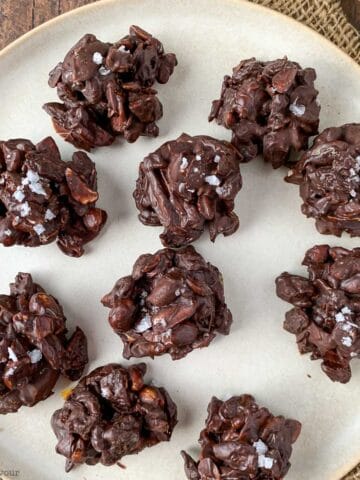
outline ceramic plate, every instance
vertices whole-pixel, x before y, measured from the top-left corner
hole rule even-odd
[[[92,32],[105,41],[115,41],[126,34],[130,24],[137,24],[159,37],[168,51],[177,53],[179,64],[169,83],[158,88],[165,116],[159,123],[161,134],[156,140],[143,138],[131,145],[119,142],[111,147],[98,149],[92,155],[98,169],[100,198],[99,204],[109,212],[109,221],[101,236],[88,247],[85,255],[79,259],[66,257],[53,245],[32,249],[20,247],[0,248],[0,292],[5,294],[17,271],[29,272],[63,303],[70,327],[80,325],[88,335],[91,361],[88,369],[110,362],[122,361],[122,344],[107,323],[107,311],[100,303],[101,296],[109,291],[116,279],[129,273],[133,263],[140,254],[160,249],[159,228],[144,227],[138,220],[132,196],[139,163],[147,153],[182,133],[210,135],[229,140],[229,132],[207,121],[211,101],[218,97],[223,75],[241,60],[253,56],[266,61],[287,55],[290,59],[317,69],[321,105],[321,128],[360,120],[360,68],[332,44],[300,24],[272,11],[243,1],[219,0],[132,0],[106,0],[72,12],[44,25],[7,48],[0,54],[1,139],[24,137],[37,141],[54,133],[48,117],[41,109],[43,102],[56,99],[56,93],[47,86],[48,72],[83,34]],[[184,359],[174,362],[167,356],[148,361],[150,378],[167,387],[179,408],[179,422],[171,441],[123,459],[127,468],[97,466],[76,468],[68,476],[64,472],[64,458],[54,453],[56,440],[48,424],[52,413],[64,403],[60,393],[67,382],[58,383],[54,395],[36,406],[0,418],[0,470],[20,470],[19,480],[109,479],[138,480],[184,480],[180,449],[196,451],[198,435],[204,424],[207,404],[213,394],[221,397],[245,392],[254,394],[256,399],[275,413],[298,419],[303,423],[303,431],[294,449],[288,480],[337,480],[360,460],[360,365],[353,361],[353,378],[347,385],[333,384],[321,371],[320,364],[298,354],[294,338],[281,328],[288,305],[278,299],[274,291],[274,278],[283,271],[305,273],[300,264],[305,250],[314,244],[328,242],[332,245],[360,246],[357,239],[320,236],[316,231],[313,222],[301,215],[297,188],[282,181],[285,170],[274,171],[259,158],[242,167],[244,186],[239,195],[236,207],[241,223],[240,231],[228,238],[219,238],[213,245],[205,233],[195,247],[224,273],[226,298],[235,318],[229,337],[219,336],[207,349],[194,351]],[[74,149],[55,135],[65,159]]]

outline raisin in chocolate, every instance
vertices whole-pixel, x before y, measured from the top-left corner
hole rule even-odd
[[[59,248],[67,255],[77,257],[84,253],[83,245],[94,239],[100,232],[107,218],[106,212],[95,206],[98,198],[97,187],[97,177],[95,165],[84,152],[75,152],[69,162],[62,161],[59,151],[53,139],[49,136],[36,145],[32,144],[29,140],[15,139],[0,142],[0,241],[4,246],[21,245],[35,247],[56,241]]]
[[[316,138],[313,147],[303,154],[302,158],[289,173],[285,180],[300,186],[300,195],[303,201],[302,212],[308,217],[315,218],[317,230],[321,233],[341,236],[344,231],[353,236],[360,236],[360,124],[347,124],[340,127],[329,128]]]
[[[315,69],[310,68],[302,69],[298,63],[290,61],[286,58],[267,62],[261,62],[253,58],[243,61],[233,69],[232,77],[225,75],[220,99],[213,102],[212,108],[209,118],[210,122],[215,119],[217,123],[232,131],[232,142],[242,154],[244,161],[249,161],[262,152],[265,161],[270,162],[275,169],[287,163],[293,151],[297,152],[307,148],[310,137],[318,133],[320,107],[316,100],[318,93],[314,86],[316,75]]]
[[[284,272],[276,280],[277,296],[294,306],[287,312],[283,328],[296,336],[298,348],[301,354],[311,353],[311,360],[322,359],[321,368],[331,380],[346,383],[351,379],[350,361],[354,358],[360,358],[360,248],[349,250],[339,247],[330,248],[327,244],[312,247],[306,253],[302,264],[308,267],[309,278]]]
[[[275,416],[267,409],[258,405],[252,396],[248,395],[233,396],[225,402],[213,397],[208,407],[208,416],[204,429],[201,433],[199,441],[201,446],[200,458],[197,462],[185,452],[182,452],[187,480],[221,480],[241,479],[246,480],[282,480],[287,473],[291,465],[289,461],[292,451],[292,445],[297,439],[301,430],[301,425],[297,420],[286,419],[282,416]]]
[[[123,356],[127,359],[133,357],[156,356],[169,353],[174,360],[185,356],[194,349],[208,346],[218,333],[228,335],[232,321],[232,316],[225,302],[222,277],[218,269],[203,259],[192,246],[178,250],[164,249],[152,254],[141,255],[134,265],[132,275],[119,279],[111,292],[103,297],[102,303],[111,310],[109,314],[109,322],[114,331],[119,335],[124,344]]]
[[[82,379],[68,397],[63,407],[54,413],[52,419],[52,427],[58,440],[56,452],[66,457],[66,472],[78,464],[94,465],[98,463],[109,466],[119,462],[123,456],[138,453],[147,447],[153,446],[163,441],[169,441],[177,421],[177,410],[176,406],[164,388],[146,385],[143,378],[146,371],[146,365],[142,363],[126,367],[116,364],[109,364],[96,369]]]
[[[141,162],[134,196],[139,212],[139,220],[146,225],[155,226],[163,225],[164,231],[160,237],[164,246],[177,247],[185,245],[198,239],[207,226],[213,242],[218,234],[231,235],[239,228],[239,220],[234,211],[234,200],[242,185],[238,153],[230,144],[205,136],[192,137],[183,133],[177,140],[167,142],[154,152],[150,154]]]
[[[131,26],[129,34],[116,43],[105,43],[88,33],[76,43],[61,62],[50,73],[49,86],[55,88],[62,103],[51,102],[44,105],[45,111],[51,116],[56,131],[67,141],[79,148],[89,150],[94,147],[109,145],[120,135],[130,142],[135,142],[140,135],[156,137],[159,131],[156,121],[162,117],[163,110],[156,91],[152,87],[156,81],[162,84],[167,83],[177,63],[176,56],[172,53],[165,54],[161,42],[137,26]]]
[[[81,375],[88,360],[86,336],[78,326],[72,336],[67,338],[66,320],[61,305],[53,296],[45,292],[41,286],[33,282],[31,274],[19,273],[10,287],[10,295],[0,295],[0,414],[15,412],[22,406],[32,406],[52,394],[52,390],[61,374],[71,380],[77,380]]]

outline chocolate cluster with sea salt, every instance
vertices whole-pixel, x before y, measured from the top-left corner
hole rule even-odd
[[[232,131],[232,142],[243,156],[243,161],[249,161],[262,152],[265,161],[270,162],[275,169],[288,163],[292,152],[297,152],[307,148],[309,139],[318,133],[320,107],[316,100],[318,92],[313,85],[317,75],[313,68],[302,68],[298,63],[290,61],[286,58],[273,61],[262,62],[253,58],[241,61],[233,70],[233,75],[224,77],[220,99],[213,102],[209,120],[215,120],[219,124]]]
[[[52,102],[44,104],[45,111],[51,116],[56,131],[67,141],[79,148],[89,150],[94,147],[109,145],[115,140],[116,136],[122,136],[129,142],[135,142],[140,135],[156,137],[160,131],[156,123],[163,115],[162,105],[157,96],[157,91],[152,88],[155,82],[162,84],[167,83],[177,63],[176,55],[172,53],[165,54],[162,43],[157,39],[137,26],[131,26],[128,35],[114,44],[101,42],[94,35],[86,34],[76,43],[61,62],[50,72],[49,86],[55,88],[62,103]]]
[[[156,356],[169,353],[174,360],[182,358],[194,349],[208,346],[218,333],[228,335],[232,321],[232,316],[225,302],[222,277],[218,269],[206,261],[191,245],[179,250],[164,249],[152,254],[141,255],[134,264],[132,275],[119,279],[111,292],[103,297],[102,303],[111,310],[109,314],[109,322],[114,331],[119,335],[124,344],[123,356],[127,359],[133,357]]]
[[[239,163],[240,159],[237,151],[228,143],[203,135],[192,137],[183,133],[179,138],[165,143],[141,162],[134,196],[138,210],[140,211],[139,218],[143,224],[153,226],[164,226],[164,232],[159,236],[164,246],[174,247],[185,246],[198,238],[207,227],[212,241],[220,234],[227,236],[235,232],[239,226],[239,220],[234,210],[235,198],[242,185]]]
[[[53,139],[49,136],[36,145],[26,139],[14,139],[0,142],[0,242],[5,246],[21,245],[35,247],[56,241],[59,248],[67,255],[77,257],[84,253],[84,245],[95,238],[101,230],[107,218],[106,212],[95,206],[98,198],[97,187],[97,177],[95,165],[84,152],[74,152],[71,161],[66,162],[61,159],[59,151]]]
[[[326,129],[316,138],[311,149],[304,153],[300,160],[288,174],[284,181],[300,185],[300,195],[303,201],[301,209],[305,216],[315,218],[317,230],[321,233],[341,236],[344,231],[353,236],[360,236],[360,124],[353,123]]]
[[[165,388],[145,384],[144,379],[146,365],[142,363],[126,367],[116,364],[110,364],[97,368],[82,379],[69,395],[63,407],[55,412],[52,417],[52,428],[58,439],[56,452],[66,457],[66,471],[70,471],[74,466],[85,463],[92,466],[98,463],[108,466],[116,463],[124,468],[120,461],[124,456],[138,453],[147,447],[151,447],[163,441],[169,441],[177,421],[177,408]]]
[[[52,390],[61,374],[71,380],[77,380],[81,375],[88,361],[86,337],[81,329],[77,327],[71,337],[67,339],[66,319],[61,306],[54,296],[49,294],[39,285],[33,282],[31,275],[26,273],[19,273],[16,277],[14,283],[10,284],[10,295],[0,295],[0,414],[15,412],[22,406],[32,406],[51,395]]]
[[[312,247],[306,253],[302,264],[308,267],[309,278],[290,274],[286,272],[281,274],[276,280],[276,286],[277,296],[295,306],[286,315],[284,326],[285,330],[295,335],[300,354],[311,353],[311,360],[322,359],[321,368],[331,380],[346,383],[351,379],[350,363],[353,358],[360,358],[360,248],[349,250],[339,247],[330,247],[326,244]]]
[[[287,473],[291,465],[289,461],[292,451],[292,445],[297,439],[301,430],[301,425],[298,421],[271,414],[265,407],[260,407],[250,395],[233,396],[225,402],[213,397],[208,407],[208,416],[205,426],[200,435],[199,441],[201,446],[200,458],[196,462],[187,452],[182,452],[185,465],[185,472],[188,480],[282,480]]]

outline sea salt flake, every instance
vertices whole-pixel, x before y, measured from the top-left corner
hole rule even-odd
[[[221,159],[220,155],[216,154],[214,158],[214,162],[217,163],[219,163]]]
[[[355,168],[359,173],[360,169],[360,156],[357,156],[355,159],[356,163]]]
[[[92,58],[94,63],[98,65],[101,65],[103,61],[103,57],[101,53],[99,52],[94,52],[93,56]]]
[[[344,322],[342,326],[341,327],[342,330],[347,332],[351,331],[352,327],[351,329],[351,324],[347,322]]]
[[[265,454],[268,450],[268,448],[266,444],[260,439],[258,441],[253,443],[253,447],[255,448],[258,455],[265,455]]]
[[[349,356],[353,358],[358,356],[359,355],[355,352],[351,352],[350,354],[351,355]]]
[[[24,192],[21,189],[21,187],[17,187],[16,191],[13,194],[13,196],[17,201],[22,202],[24,200],[25,196]]]
[[[201,160],[201,155],[199,154],[198,153],[195,157],[196,160],[199,161]]]
[[[45,213],[45,217],[44,217],[46,221],[50,221],[56,217],[56,215],[49,209],[47,209]]]
[[[11,347],[8,347],[8,353],[9,359],[15,362],[18,361],[18,358],[14,351]]]
[[[28,202],[27,201],[22,204],[21,203],[20,212],[20,216],[22,217],[26,217],[31,211],[31,209]]]
[[[345,338],[344,336],[341,342],[344,346],[349,347],[353,346],[352,345],[352,338],[350,336],[346,336]]]
[[[35,349],[31,351],[28,351],[27,353],[28,355],[32,364],[38,363],[42,358],[42,353],[39,349]]]
[[[258,458],[258,467],[260,468],[271,469],[273,465],[274,461],[271,457],[267,457],[264,455],[259,455]]]
[[[341,311],[344,314],[351,314],[353,313],[349,307],[346,306],[342,308]]]
[[[107,398],[111,397],[112,393],[110,388],[107,386],[101,386],[100,391],[101,389],[101,394],[103,398]]]
[[[216,175],[207,175],[209,176],[205,176],[205,182],[209,184],[209,185],[216,186],[220,185],[221,181]]]
[[[26,174],[26,176],[27,180],[31,183],[35,183],[39,182],[40,178],[37,172],[33,171],[34,170],[29,169]]]
[[[105,76],[107,75],[112,72],[110,71],[112,70],[105,68],[107,67],[101,66],[99,69],[100,76],[101,75]]]
[[[144,289],[140,294],[140,296],[143,298],[145,298],[149,295],[148,294]]]
[[[15,369],[11,367],[12,368],[7,369],[6,374],[6,376],[10,376],[14,374],[15,370]]]
[[[356,197],[357,195],[356,191],[353,189],[350,191],[350,195],[353,197]]]
[[[183,171],[187,168],[189,163],[187,158],[186,157],[182,157],[180,166],[180,170]]]
[[[179,185],[179,192],[182,193],[184,192],[185,188],[185,183],[181,182]]]
[[[193,170],[194,173],[198,173],[199,171],[199,170],[196,166]]]
[[[134,330],[138,333],[142,333],[148,330],[152,327],[151,317],[148,315],[146,315],[135,325]]]
[[[37,225],[34,225],[33,229],[39,237],[41,235],[45,232],[45,230],[44,226],[40,224],[35,224]]]
[[[127,48],[123,45],[119,45],[121,46],[118,48],[118,51],[123,52],[128,52]]]
[[[289,107],[290,112],[294,114],[295,116],[299,117],[303,116],[306,110],[306,108],[304,105],[300,104],[292,103]]]
[[[6,229],[4,232],[5,235],[7,236],[11,236],[12,233],[10,229]]]
[[[335,318],[336,322],[343,322],[345,321],[345,317],[344,317],[343,313],[339,312],[335,315]]]
[[[40,195],[46,196],[46,193],[43,187],[40,182],[35,182],[37,183],[31,183],[30,182],[29,187],[32,192],[37,194]]]
[[[175,295],[178,296],[180,296],[181,292],[180,289],[176,289],[175,291]]]

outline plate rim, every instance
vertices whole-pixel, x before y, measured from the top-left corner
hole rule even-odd
[[[117,5],[121,2],[126,5],[126,0],[97,0],[92,3],[78,7],[55,17],[30,30],[11,42],[0,51],[0,62],[13,54],[29,41],[47,32],[51,28],[60,24],[68,18],[80,16],[84,12],[95,11],[104,8],[112,4]],[[263,5],[247,0],[221,0],[223,3],[232,4],[236,7],[240,5],[268,16],[270,15],[274,18],[292,25],[312,36],[316,42],[320,42],[326,47],[334,51],[336,55],[339,55],[360,73],[360,65],[348,54],[330,40],[309,26],[281,12],[274,10],[267,6]],[[347,473],[339,472],[342,475],[348,475],[358,464],[359,460],[355,460],[356,463],[349,462],[351,465]],[[10,480],[9,477],[2,475],[1,479],[6,480]],[[167,0],[170,2],[178,3],[179,0]],[[207,0],[215,3],[220,0]],[[0,467],[3,462],[0,458]],[[147,0],[139,0],[139,2],[144,2]],[[342,480],[344,477],[338,479]]]
[[[75,17],[85,12],[100,9],[108,5],[122,3],[126,3],[126,0],[96,0],[92,3],[81,6],[59,15],[26,32],[3,48],[0,52],[0,61],[7,56],[12,54],[14,50],[21,46],[31,39],[46,31],[53,26],[59,24],[71,16]],[[246,0],[220,0],[223,2],[243,5],[251,9],[271,15],[292,24],[298,28],[303,30],[314,37],[319,42],[326,44],[328,48],[333,49],[358,70],[360,76],[360,65],[348,54],[330,40],[309,26],[285,14],[266,6]],[[175,3],[179,0],[168,0]],[[207,0],[215,2],[219,0]]]

